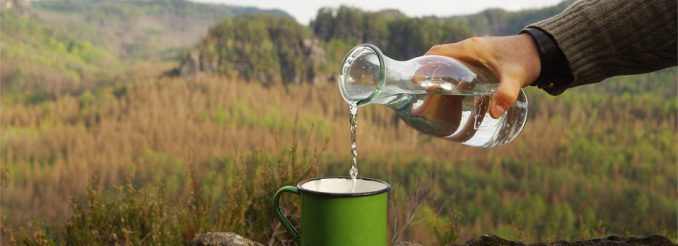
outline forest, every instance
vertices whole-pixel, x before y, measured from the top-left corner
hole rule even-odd
[[[317,176],[348,175],[350,154],[348,108],[338,92],[335,80],[342,57],[356,44],[368,42],[378,45],[388,56],[402,60],[421,55],[433,44],[456,42],[475,35],[504,35],[516,33],[525,25],[556,14],[570,4],[571,0],[552,7],[519,11],[491,9],[473,15],[445,17],[409,17],[395,10],[371,12],[348,6],[320,9],[309,26],[301,25],[282,11],[168,0],[148,1],[38,1],[2,0],[0,19],[0,212],[2,244],[42,245],[158,244],[183,245],[198,233],[227,230],[270,245],[288,245],[292,243],[273,215],[271,197],[279,187]],[[636,236],[659,234],[678,241],[676,133],[678,105],[675,67],[647,74],[616,77],[594,85],[574,88],[555,98],[536,88],[525,88],[530,103],[528,121],[521,135],[513,143],[494,149],[473,148],[420,134],[400,121],[389,108],[369,105],[359,110],[358,146],[360,175],[386,180],[394,187],[389,196],[389,241],[416,241],[426,245],[445,245],[489,233],[526,242],[590,239],[611,235]],[[298,200],[284,200],[295,223],[299,221]]]

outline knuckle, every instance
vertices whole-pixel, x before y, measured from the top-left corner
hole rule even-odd
[[[481,37],[472,37],[463,41],[465,44],[470,45],[478,45],[482,43],[483,42],[483,38]]]
[[[440,53],[445,49],[445,45],[437,44],[439,45],[434,45],[429,49],[428,53],[431,54],[436,54]]]

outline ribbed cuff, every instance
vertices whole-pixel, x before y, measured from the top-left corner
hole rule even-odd
[[[574,80],[569,87],[598,82],[606,78],[618,75],[645,73],[676,65],[677,29],[677,0],[581,0],[574,3],[563,12],[551,18],[528,26],[541,29],[551,35],[566,57],[573,74]]]
[[[591,15],[599,14],[602,11],[585,11],[598,0],[578,1],[558,15],[534,24],[527,26],[540,29],[551,35],[564,54],[567,60],[573,75],[574,80],[569,87],[596,82],[600,81],[607,77],[604,68],[605,58],[609,56],[613,52],[605,42],[600,41],[605,39],[598,36],[605,30],[600,30],[596,23],[591,22]]]
[[[552,95],[558,95],[565,91],[569,87],[573,80],[573,76],[569,67],[568,62],[563,53],[554,40],[549,34],[540,29],[531,27],[527,27],[520,32],[521,34],[525,33],[531,36],[537,47],[541,66],[540,74],[537,79],[537,80],[530,84],[542,89]]]

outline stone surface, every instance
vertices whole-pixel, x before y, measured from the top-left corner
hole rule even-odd
[[[202,234],[198,235],[190,242],[189,246],[263,246],[263,244],[258,243],[246,238],[240,236],[234,233],[228,232],[209,232]]]
[[[539,243],[527,244],[520,242],[507,240],[494,235],[485,235],[478,238],[472,239],[463,244],[447,244],[450,246],[672,246],[677,245],[665,237],[657,235],[639,238],[629,237],[627,238],[623,237],[611,236],[606,238],[567,242],[568,241],[561,241],[549,243]],[[242,237],[236,234],[228,232],[209,232],[197,236],[189,245],[194,246],[262,246],[264,245]],[[422,244],[410,242],[398,242],[392,246],[422,246]]]
[[[639,238],[630,237],[626,238],[622,237],[612,236],[602,239],[595,239],[580,241],[575,241],[569,242],[565,241],[561,241],[550,243],[539,243],[527,244],[520,242],[512,241],[501,238],[495,235],[484,235],[479,238],[470,240],[463,244],[449,244],[452,246],[460,245],[469,246],[642,246],[668,246],[677,245],[668,239],[662,236],[656,235]]]
[[[423,246],[422,244],[411,242],[405,242],[401,241],[396,243],[392,246]]]

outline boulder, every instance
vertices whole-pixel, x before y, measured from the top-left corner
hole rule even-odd
[[[191,246],[263,246],[263,244],[259,243],[230,232],[207,232],[209,233],[200,234],[195,237],[189,244]]]

